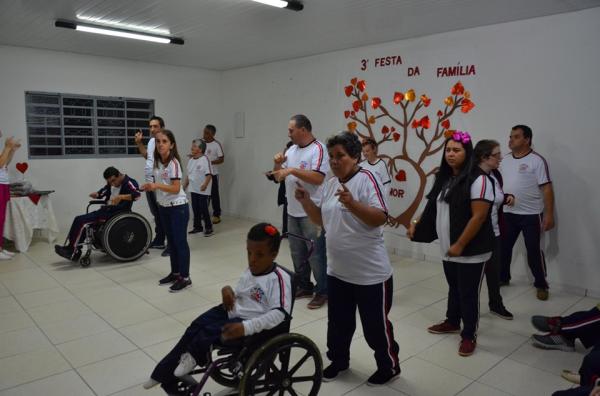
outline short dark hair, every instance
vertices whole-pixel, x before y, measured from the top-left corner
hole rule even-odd
[[[207,124],[205,127],[205,129],[207,129],[214,135],[215,135],[217,131],[215,126],[211,124]]]
[[[204,153],[206,152],[206,143],[204,140],[200,139],[194,139],[193,142],[193,144],[195,144],[199,147],[203,154]]]
[[[278,252],[280,247],[281,241],[281,235],[279,231],[272,224],[263,222],[255,225],[250,229],[247,235],[248,240],[261,242],[262,241],[269,241],[269,245],[272,252]]]
[[[106,168],[103,173],[103,178],[106,179],[107,179],[114,176],[118,176],[120,175],[120,171],[116,168],[112,166]]]
[[[529,144],[531,147],[532,143],[532,129],[529,127],[525,125],[520,124],[513,127],[512,130],[520,129],[522,131],[524,138],[530,139],[529,140]]]
[[[326,145],[328,150],[330,150],[336,145],[342,145],[347,154],[353,158],[360,160],[362,151],[362,146],[356,134],[347,131],[343,131],[329,138]]]
[[[290,120],[293,120],[295,123],[295,127],[300,129],[301,128],[305,128],[307,131],[312,132],[312,125],[309,119],[304,115],[302,114],[298,114],[291,117]]]
[[[163,128],[165,127],[165,123],[162,117],[155,115],[154,115],[150,118],[149,122],[153,120],[157,120],[158,121],[161,128]]]
[[[371,138],[368,138],[363,140],[362,145],[363,147],[369,145],[375,150],[378,147],[376,142],[375,140]]]
[[[474,159],[473,161],[473,165],[477,166],[480,162],[490,157],[492,153],[494,148],[500,146],[500,145],[497,141],[493,140],[484,139],[479,141],[476,145],[473,150],[473,155]]]

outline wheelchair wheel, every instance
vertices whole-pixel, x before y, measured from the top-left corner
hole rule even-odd
[[[102,228],[102,245],[107,254],[119,261],[123,262],[136,260],[144,254],[150,245],[152,235],[150,225],[146,219],[138,213],[132,212],[124,212],[111,217]]]
[[[302,395],[316,396],[320,388],[322,377],[322,359],[318,347],[308,338],[300,334],[290,333],[274,337],[253,353],[246,366],[239,387],[239,396],[247,396],[260,394],[277,395]]]
[[[211,374],[211,378],[220,385],[230,388],[237,388],[240,381],[240,374],[243,369],[242,364],[236,357],[236,356],[239,351],[232,349],[231,350],[225,349],[214,349],[211,356],[212,361],[228,357],[228,364],[214,370]]]

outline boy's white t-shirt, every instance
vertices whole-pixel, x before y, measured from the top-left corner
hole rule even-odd
[[[371,285],[384,282],[392,275],[392,269],[383,238],[383,226],[373,227],[365,224],[349,211],[339,200],[336,194],[342,187],[338,177],[332,177],[324,183],[319,201],[323,223],[323,227],[326,233],[326,245],[328,261],[327,266],[327,274],[347,282],[359,285]],[[352,193],[353,199],[366,205],[380,209],[387,214],[387,209],[380,184],[376,176],[368,170],[361,169],[343,184]]]
[[[206,147],[205,155],[206,155],[211,163],[212,168],[212,175],[218,175],[220,166],[216,164],[212,164],[212,162],[225,155],[224,154],[223,149],[221,143],[214,139],[211,143],[205,141]]]
[[[389,189],[391,182],[391,178],[389,174],[388,169],[385,163],[382,159],[378,159],[375,163],[372,164],[367,160],[362,161],[359,165],[364,169],[366,169],[372,172],[378,177],[383,189],[384,196],[386,200],[388,199]]]
[[[292,295],[290,274],[275,265],[272,271],[265,274],[254,276],[248,267],[243,273],[234,290],[235,296],[235,303],[233,309],[227,313],[229,318],[243,318],[245,337],[276,326],[280,323],[291,313]]]
[[[310,143],[302,148],[297,145],[292,145],[286,152],[286,161],[282,164],[282,168],[297,168],[303,170],[311,170],[323,174],[325,177],[329,171],[329,164],[327,152],[323,143],[315,139]],[[297,186],[295,182],[299,182],[307,191],[310,195],[312,200],[318,205],[318,200],[320,188],[323,184],[317,185],[307,183],[292,175],[285,177],[285,185],[288,198],[288,206],[287,213],[294,217],[306,217],[307,215],[302,206],[293,196]]]
[[[441,254],[443,261],[449,261],[459,263],[478,263],[487,262],[491,257],[492,251],[481,254],[472,256],[465,256],[451,257],[447,255],[448,250],[451,245],[450,236],[450,205],[441,198],[441,192],[436,199],[437,205],[436,230],[440,245]],[[471,201],[478,200],[482,200],[493,204],[494,198],[494,194],[491,181],[486,175],[480,175],[472,184],[470,190],[470,195]]]
[[[182,169],[177,159],[173,158],[166,167],[161,163],[159,163],[159,168],[155,168],[154,171],[155,183],[172,184],[173,180],[182,180]],[[161,206],[167,206],[187,204],[187,199],[185,191],[183,189],[183,183],[180,183],[180,188],[178,193],[173,194],[165,192],[159,189],[155,189],[157,201]]]
[[[148,142],[146,159],[144,168],[145,182],[152,182],[154,181],[153,177],[154,173],[154,159],[155,143],[155,139],[153,136]]]
[[[191,158],[188,162],[187,167],[187,171],[189,183],[188,188],[190,192],[203,195],[211,195],[212,179],[212,167],[208,158],[204,155],[197,158]],[[200,187],[205,181],[206,177],[209,177],[210,179],[205,190],[201,191]]]

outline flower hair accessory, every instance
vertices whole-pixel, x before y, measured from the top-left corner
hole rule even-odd
[[[465,144],[469,143],[471,141],[471,137],[468,132],[458,131],[458,130],[452,134],[452,139],[455,141]]]
[[[276,235],[278,231],[277,230],[275,227],[269,224],[265,226],[264,230],[268,235],[273,237],[274,236]]]

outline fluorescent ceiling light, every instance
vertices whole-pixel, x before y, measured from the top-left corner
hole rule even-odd
[[[96,25],[99,25],[105,27],[112,27],[120,29],[131,30],[137,32],[149,33],[155,35],[164,36],[168,36],[172,33],[167,29],[134,24],[124,23],[115,20],[105,19],[106,18],[88,16],[77,14],[76,16],[78,20]]]
[[[106,26],[94,25],[83,23],[60,20],[55,21],[55,26],[65,28],[91,33],[133,39],[166,44],[177,44],[181,45],[184,44],[183,39],[179,38],[162,36],[140,32],[122,29],[112,28]]]
[[[294,0],[282,1],[284,0],[253,0],[253,1],[264,4],[279,8],[285,8],[290,9],[296,11],[300,11],[303,9],[303,5],[300,1]]]

